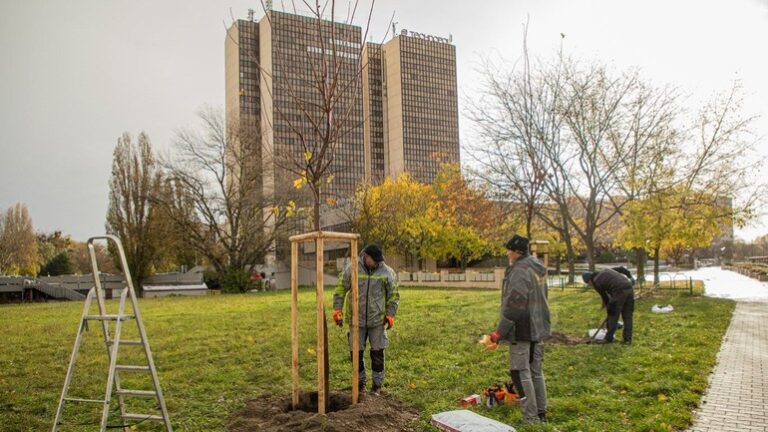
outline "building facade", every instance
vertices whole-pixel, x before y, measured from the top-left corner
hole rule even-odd
[[[382,77],[384,148],[384,168],[387,176],[394,177],[404,172],[410,173],[415,180],[431,184],[444,163],[459,163],[458,100],[457,95],[455,46],[441,38],[434,38],[405,30],[382,46]]]
[[[275,181],[292,181],[294,176],[280,168],[279,159],[302,154],[300,139],[312,139],[312,118],[319,118],[319,113],[312,113],[311,103],[321,103],[314,70],[329,56],[339,59],[341,82],[353,83],[338,106],[345,107],[343,121],[348,125],[335,150],[334,161],[330,169],[334,176],[326,191],[327,195],[342,198],[352,196],[357,185],[365,178],[375,184],[408,171],[417,180],[427,183],[433,182],[442,163],[459,163],[458,108],[455,47],[449,40],[403,30],[384,44],[367,43],[362,47],[360,27],[270,10],[261,20],[237,20],[228,31],[225,43],[226,67],[226,111],[228,120],[258,127],[264,162],[272,165],[265,170],[264,189],[274,191]]]

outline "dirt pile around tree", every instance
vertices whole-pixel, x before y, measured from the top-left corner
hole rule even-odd
[[[247,402],[246,407],[232,416],[228,428],[229,432],[264,431],[270,432],[307,431],[326,431],[331,432],[354,431],[378,432],[391,431],[400,431],[405,432],[414,431],[419,416],[418,412],[386,394],[378,395],[362,395],[357,405],[351,405],[351,393],[331,393],[326,416],[317,415],[317,392],[300,394],[298,410],[292,410],[290,395],[282,397],[265,396]]]
[[[545,339],[546,343],[554,344],[571,345],[588,344],[592,342],[592,338],[585,336],[569,336],[562,333],[557,332],[553,332],[550,336]]]

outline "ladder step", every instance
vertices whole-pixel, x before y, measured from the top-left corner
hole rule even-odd
[[[104,321],[115,321],[119,320],[123,321],[131,319],[135,319],[135,315],[121,315],[123,316],[115,315],[88,315],[84,317],[85,320]]]
[[[146,372],[150,371],[149,366],[124,365],[117,365],[116,364],[115,369],[119,371],[138,372]]]
[[[122,345],[126,345],[141,346],[142,344],[143,343],[139,340],[120,340],[119,344]],[[108,345],[112,345],[114,344],[114,340],[108,340],[107,343]]]
[[[121,389],[116,391],[118,395],[129,396],[142,397],[153,398],[157,397],[156,391],[138,390]]]
[[[133,420],[147,420],[162,421],[165,419],[161,415],[139,414],[127,413],[120,416],[124,419]]]
[[[64,401],[70,402],[83,403],[94,403],[103,404],[108,402],[104,400],[87,399],[77,398],[76,398],[64,398]]]

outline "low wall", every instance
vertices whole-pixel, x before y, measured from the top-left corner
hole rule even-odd
[[[469,270],[459,273],[446,270],[442,270],[438,272],[398,272],[399,286],[441,287],[439,288],[476,288],[501,289],[505,272],[505,268],[494,268],[496,269],[478,270]]]

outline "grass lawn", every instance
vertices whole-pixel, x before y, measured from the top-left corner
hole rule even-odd
[[[731,301],[699,297],[670,297],[636,302],[634,346],[547,345],[544,368],[549,390],[549,425],[521,426],[519,410],[513,407],[477,408],[480,413],[513,425],[522,431],[659,431],[684,429],[690,422],[706,383],[735,304]],[[229,415],[243,406],[246,400],[267,393],[287,396],[290,392],[290,298],[287,292],[234,295],[219,295],[141,300],[142,312],[175,430],[204,431],[225,430]],[[428,424],[431,413],[457,408],[457,400],[495,383],[508,380],[506,349],[482,354],[478,336],[494,329],[500,294],[496,291],[403,288],[395,329],[390,332],[385,390],[422,411],[422,430],[435,430]],[[81,302],[0,305],[0,431],[50,430],[82,308]],[[550,296],[554,331],[581,337],[604,318],[596,293],[576,290],[552,290]],[[99,398],[106,376],[106,357],[99,328],[92,323],[79,358],[70,397]],[[316,389],[314,346],[314,290],[302,290],[300,297],[300,354],[302,390]],[[349,388],[351,379],[344,330],[330,325],[331,384],[334,389]],[[101,410],[78,403],[65,410],[66,430],[94,430],[94,426],[72,426],[97,421]],[[651,314],[653,303],[673,303],[676,312],[666,315]],[[136,357],[136,347],[121,348],[120,363],[130,363],[124,355]],[[123,380],[125,388],[146,387],[146,383]],[[153,430],[155,425],[141,423],[139,430]],[[136,325],[128,321],[129,337]],[[107,306],[115,310],[115,300]],[[132,412],[148,412],[136,407]]]

